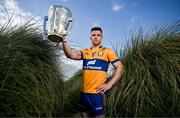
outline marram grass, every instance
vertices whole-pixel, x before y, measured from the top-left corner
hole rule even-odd
[[[35,29],[33,24],[27,24],[22,26],[9,27],[1,27],[0,30],[0,117],[5,116],[3,117],[14,116],[19,116],[19,117],[23,116],[27,117],[28,116],[52,116],[61,115],[63,111],[64,94],[63,89],[64,89],[59,67],[58,66],[56,60],[57,55],[55,54],[54,50],[50,44],[46,41],[42,41],[42,35]]]
[[[81,116],[79,111],[80,103],[79,105],[80,92],[82,81],[82,71],[77,72],[70,80],[69,80],[65,82],[66,93],[66,97],[65,97],[66,99],[64,111],[64,116],[69,117],[79,117]]]
[[[180,35],[176,33],[180,30],[180,24],[178,21],[176,24],[171,26],[157,27],[153,31],[148,34],[144,34],[142,29],[132,35],[131,40],[126,46],[125,50],[117,52],[120,55],[125,55],[121,59],[125,70],[120,82],[109,91],[107,97],[106,105],[107,109],[108,115],[112,117],[114,116],[131,117],[147,117],[151,116],[162,117],[180,117]]]
[[[166,117],[180,117],[180,53],[180,35],[176,33],[179,31],[180,25],[178,21],[175,25],[164,25],[159,27],[155,27],[153,31],[152,31],[145,35],[145,30],[140,29],[138,32],[132,32],[130,43],[129,41],[122,52],[121,47],[114,47],[117,54],[124,57],[120,57],[122,62],[124,66],[124,72],[122,77],[120,81],[111,89],[106,93],[105,105],[106,109],[106,116],[109,117]],[[66,82],[66,93],[68,100],[65,105],[66,111],[66,116],[70,116],[75,117],[80,116],[77,108],[79,104],[77,97],[79,97],[80,85],[82,76],[79,72],[72,78]]]
[[[0,30],[0,117],[17,116],[29,117],[34,116],[43,117],[66,116],[79,117],[78,107],[79,103],[80,81],[82,76],[80,72],[68,81],[64,82],[62,80],[61,71],[58,65],[55,52],[53,48],[48,41],[43,41],[40,33],[29,24],[18,27],[1,27]],[[180,117],[180,39],[180,35],[176,35],[180,28],[179,22],[172,26],[156,27],[152,32],[145,36],[142,29],[137,33],[133,33],[131,40],[132,41],[127,43],[125,50],[122,51],[116,50],[119,55],[124,55],[124,57],[120,57],[125,69],[121,79],[106,95],[106,115],[110,117],[146,117],[151,116],[164,117]],[[117,49],[121,49],[118,46]]]

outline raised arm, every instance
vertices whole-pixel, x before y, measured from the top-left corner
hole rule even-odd
[[[62,42],[64,51],[66,56],[71,59],[78,60],[80,60],[82,57],[81,51],[72,51],[72,50],[68,43],[66,42],[68,41],[64,41]]]

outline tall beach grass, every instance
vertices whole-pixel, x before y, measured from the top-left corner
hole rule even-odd
[[[57,50],[47,41],[42,40],[42,35],[33,24],[28,23],[22,26],[18,26],[10,27],[9,25],[0,27],[0,117],[18,116],[19,117],[54,117],[58,116],[79,117],[80,115],[78,111],[79,101],[79,97],[82,74],[80,71],[68,81],[63,81],[63,77],[61,72],[62,65],[59,65],[57,58]],[[118,83],[106,94],[106,114],[110,117],[146,117],[150,116],[169,117],[180,117],[180,39],[180,35],[176,33],[180,31],[180,23],[179,21],[173,25],[164,25],[159,27],[155,27],[151,32],[145,33],[145,30],[140,29],[138,32],[133,32],[130,40],[125,47],[123,52],[119,46],[115,50],[118,55],[122,55],[125,57],[120,57],[125,69],[122,77]]]
[[[17,116],[21,117],[32,116],[61,116],[63,112],[64,97],[64,83],[61,75],[61,71],[57,63],[57,56],[54,50],[48,41],[43,41],[41,33],[36,29],[39,29],[32,24],[28,23],[22,26],[17,26],[11,27],[7,25],[0,28],[0,116]]]
[[[117,50],[117,54],[125,56],[121,60],[124,66],[125,70],[120,82],[109,91],[107,97],[106,105],[107,109],[108,115],[112,117],[114,116],[129,117],[147,117],[151,116],[162,117],[174,117],[180,116],[180,37],[177,33],[180,29],[180,23],[179,21],[172,25],[162,25],[154,28],[151,32],[143,33],[146,31],[141,29],[137,32],[133,32],[133,34],[130,41],[128,42],[123,51]]]
[[[79,110],[80,104],[79,105],[80,101],[79,100],[80,96],[80,92],[82,81],[82,71],[78,71],[76,74],[67,81],[65,83],[66,95],[65,99],[66,97],[66,101],[64,107],[65,105],[64,112],[64,116],[69,117],[81,117]]]
[[[130,41],[124,46],[124,50],[120,47],[115,47],[114,51],[115,50],[119,56],[124,66],[124,74],[120,80],[113,88],[109,90],[105,96],[106,114],[107,117],[165,117],[180,117],[180,53],[180,35],[178,34],[180,26],[179,20],[176,24],[164,25],[158,26],[149,32],[140,28],[136,32],[134,31],[130,37]],[[67,101],[65,106],[67,113],[66,111],[67,116],[76,117],[79,112],[77,108],[79,104],[79,99],[76,98],[80,96],[79,95],[82,75],[79,71],[76,75],[66,82],[67,97],[69,101]]]

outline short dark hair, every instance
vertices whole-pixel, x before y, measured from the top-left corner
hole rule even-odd
[[[99,27],[92,27],[91,30],[91,32],[94,31],[98,30],[99,31],[102,33],[102,29]]]

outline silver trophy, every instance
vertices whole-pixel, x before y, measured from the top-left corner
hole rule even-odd
[[[46,15],[44,18],[44,29],[43,27],[44,33],[44,39],[46,38],[46,34],[48,39],[54,42],[62,42],[64,39],[69,33],[71,29],[72,25],[72,15],[70,11],[67,7],[59,5],[51,5],[48,11],[48,18]],[[48,20],[47,30],[46,31],[46,26]]]

